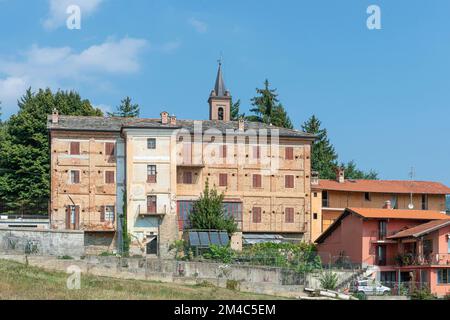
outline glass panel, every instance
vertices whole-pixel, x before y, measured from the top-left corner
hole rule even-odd
[[[203,246],[209,246],[210,242],[208,233],[206,232],[198,232],[199,237],[200,241],[200,244]]]
[[[219,245],[220,247],[221,243],[221,242],[219,238],[219,233],[217,232],[210,232],[210,236],[211,244],[215,245]]]
[[[221,244],[224,245],[228,245],[229,241],[229,238],[227,233],[225,232],[219,232],[219,236]]]
[[[200,244],[200,242],[199,237],[197,232],[195,232],[191,231],[190,233],[189,231],[189,237],[190,245],[193,246],[199,246]]]

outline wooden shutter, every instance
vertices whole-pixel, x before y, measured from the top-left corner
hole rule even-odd
[[[156,213],[157,205],[157,200],[156,196],[148,196],[147,199],[147,213]]]
[[[292,175],[286,175],[285,178],[285,188],[294,188],[294,176]]]
[[[110,142],[106,142],[108,143],[105,143],[105,155],[110,156],[114,156],[115,154],[115,143]]]
[[[252,209],[253,215],[253,223],[261,223],[261,208],[259,207],[253,207],[253,211]]]
[[[221,151],[220,154],[221,154],[221,158],[226,158],[227,156],[227,145],[222,145]]]
[[[259,159],[260,157],[260,146],[254,146],[253,149],[253,155],[254,159]]]
[[[288,223],[293,223],[294,221],[294,208],[285,208],[285,222]]]
[[[74,174],[73,177],[73,183],[75,184],[79,184],[80,182],[80,171],[76,170],[74,170],[73,173]]]
[[[105,222],[105,213],[106,207],[104,206],[100,206],[100,222]]]
[[[219,174],[219,186],[224,187],[228,186],[227,185],[227,179],[228,175],[226,174]]]
[[[183,173],[183,183],[186,184],[192,184],[192,172],[187,171]]]
[[[253,177],[253,187],[256,188],[261,188],[261,175],[259,174],[254,174]]]
[[[70,154],[73,155],[80,155],[80,142],[71,142],[70,145]]]
[[[66,229],[71,229],[70,213],[70,206],[66,206]]]
[[[77,230],[79,229],[80,217],[80,206],[75,206],[75,228],[73,229]]]
[[[106,184],[114,184],[115,182],[115,175],[114,171],[106,171],[105,174],[105,180]]]
[[[285,150],[285,159],[288,160],[293,160],[294,156],[293,155],[293,147],[286,147]]]

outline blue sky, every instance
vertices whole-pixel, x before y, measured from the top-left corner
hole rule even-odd
[[[207,97],[214,84],[218,56],[223,55],[225,80],[234,98],[241,99],[244,109],[248,109],[250,99],[266,77],[277,90],[297,129],[311,114],[316,114],[326,127],[342,161],[355,160],[362,169],[375,169],[383,179],[407,179],[411,166],[415,167],[416,179],[441,181],[450,186],[450,4],[449,0],[419,1],[409,0],[383,1],[379,0],[313,1],[269,1],[259,0],[233,1],[193,0],[189,1],[107,0],[0,0],[0,94],[4,119],[17,110],[16,101],[28,86],[74,89],[97,106],[112,110],[127,95],[140,104],[143,117],[157,117],[163,109],[187,119],[205,119],[208,115]],[[66,15],[64,11],[68,4],[79,4],[82,10],[81,30],[68,30],[65,25]],[[368,30],[366,8],[372,4],[381,6],[382,30]]]

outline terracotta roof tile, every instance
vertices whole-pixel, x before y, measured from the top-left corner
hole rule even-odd
[[[344,184],[334,180],[327,180],[321,179],[316,187],[317,189],[338,191],[363,192],[390,193],[407,194],[411,193],[418,194],[450,194],[450,188],[438,182],[419,181],[397,180],[345,180]]]
[[[386,219],[390,218],[403,219],[433,220],[444,219],[450,219],[450,216],[449,216],[438,211],[426,210],[409,210],[389,209],[367,208],[348,208],[348,210],[361,216],[365,218],[377,218]]]
[[[442,220],[436,220],[425,223],[408,229],[397,233],[394,235],[387,238],[392,239],[411,237],[418,237],[423,235],[434,231],[447,226],[450,225],[450,219],[446,219]]]

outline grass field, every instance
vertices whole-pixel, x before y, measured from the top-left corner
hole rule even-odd
[[[108,300],[125,299],[140,300],[148,299],[155,300],[175,300],[179,299],[194,300],[206,300],[210,299],[223,300],[253,300],[276,299],[276,297],[238,292],[206,285],[199,285],[193,286],[145,281],[125,280],[87,275],[81,275],[81,290],[68,290],[66,286],[67,274],[60,272],[53,272],[15,262],[0,259],[0,299],[40,299],[44,300],[61,299],[95,299]]]

